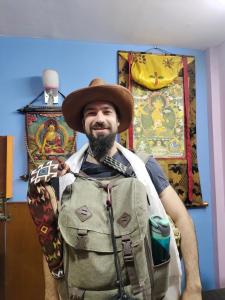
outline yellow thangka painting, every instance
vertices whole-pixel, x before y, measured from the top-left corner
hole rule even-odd
[[[178,79],[177,82],[167,88],[163,88],[158,91],[152,91],[148,89],[142,88],[138,85],[134,83],[132,85],[132,93],[134,97],[134,110],[133,133],[133,148],[138,152],[145,152],[151,154],[157,158],[183,158],[185,155],[185,143],[184,120],[183,86],[182,81]]]

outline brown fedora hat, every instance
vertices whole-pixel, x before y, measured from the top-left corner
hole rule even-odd
[[[77,90],[71,93],[67,96],[63,102],[62,107],[62,112],[64,116],[65,120],[70,127],[75,130],[81,132],[85,132],[82,124],[83,112],[84,107],[88,104],[95,101],[102,101],[111,103],[115,108],[117,112],[120,124],[117,132],[121,132],[129,128],[130,125],[133,118],[133,97],[129,90],[119,85],[111,85],[107,84],[101,79],[97,78],[97,79],[92,80],[88,87]]]

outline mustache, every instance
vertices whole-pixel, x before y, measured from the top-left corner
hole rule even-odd
[[[98,122],[96,123],[90,128],[95,129],[106,129],[109,127],[107,126],[106,125],[106,124],[102,122]]]

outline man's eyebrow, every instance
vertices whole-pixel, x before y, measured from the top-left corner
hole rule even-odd
[[[89,106],[84,108],[84,112],[88,110],[92,110],[99,109],[94,106]],[[113,107],[110,106],[106,104],[107,105],[102,106],[101,109],[109,109],[113,110]]]
[[[113,107],[109,106],[105,105],[107,106],[103,106],[102,109],[108,109],[113,110]]]

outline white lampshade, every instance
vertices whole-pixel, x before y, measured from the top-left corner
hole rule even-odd
[[[48,105],[52,105],[58,103],[58,98],[59,80],[58,72],[52,69],[45,69],[43,72],[42,77],[44,88],[44,95],[45,103]]]
[[[59,89],[59,77],[57,71],[56,71],[52,69],[45,69],[43,72],[42,78],[44,87],[46,89]]]

